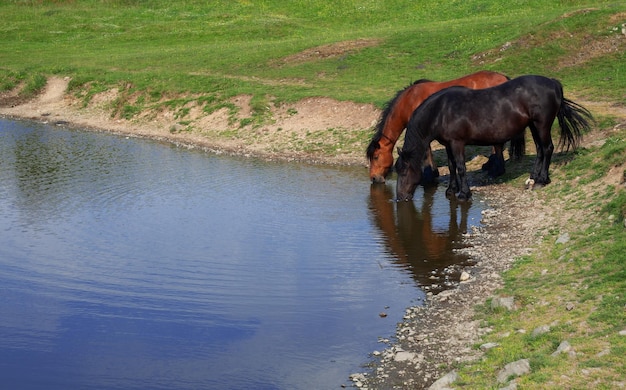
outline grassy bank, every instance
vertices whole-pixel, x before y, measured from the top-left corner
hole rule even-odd
[[[480,69],[496,70],[512,76],[533,73],[559,78],[564,84],[566,96],[578,100],[603,102],[605,107],[626,107],[626,37],[621,32],[621,24],[626,22],[626,3],[614,1],[421,1],[236,1],[30,0],[1,1],[0,93],[20,87],[24,99],[37,94],[51,74],[71,78],[70,92],[88,105],[96,94],[114,89],[120,92],[108,108],[112,116],[131,121],[141,113],[166,108],[175,111],[181,124],[190,125],[188,103],[193,103],[207,113],[227,107],[235,119],[237,108],[230,99],[243,95],[251,96],[251,113],[237,122],[235,130],[218,134],[222,137],[246,137],[247,130],[271,121],[271,108],[279,104],[317,96],[382,106],[399,89],[419,78],[450,79]],[[614,388],[625,381],[626,337],[618,333],[626,328],[626,299],[625,234],[626,196],[623,184],[626,165],[626,119],[615,110],[592,110],[597,120],[590,138],[600,140],[572,154],[554,158],[552,184],[536,193],[547,204],[565,204],[560,226],[549,232],[533,255],[520,259],[505,277],[507,283],[501,294],[516,297],[517,310],[492,309],[488,302],[477,309],[479,318],[494,329],[483,341],[497,343],[481,361],[458,368],[461,377],[455,386],[480,389],[500,387],[494,376],[508,362],[529,358],[532,372],[518,379],[521,388]],[[353,137],[332,136],[333,144],[324,146],[320,134],[312,133],[306,142],[314,153],[336,153],[337,149],[361,148],[369,134],[368,128]],[[518,163],[501,181],[522,186],[529,167]],[[572,344],[572,352],[551,356],[564,340]],[[535,327],[550,325],[550,332],[533,337]],[[570,239],[563,243],[555,243],[566,232]]]
[[[459,368],[460,378],[456,384],[460,387],[477,389],[500,388],[506,384],[496,382],[497,375],[507,364],[523,359],[529,359],[531,372],[516,379],[519,388],[566,389],[611,389],[624,387],[626,377],[626,267],[624,263],[626,250],[626,192],[623,187],[626,164],[626,122],[622,120],[622,125],[616,128],[603,144],[582,149],[568,162],[557,162],[553,175],[553,183],[539,192],[539,197],[548,205],[552,204],[562,213],[556,216],[561,222],[544,236],[543,242],[533,255],[519,259],[511,270],[504,275],[506,285],[498,295],[513,297],[517,307],[512,311],[492,307],[490,301],[479,307],[477,317],[493,330],[475,348],[489,342],[496,346],[488,350],[482,360]],[[566,342],[570,347],[560,354],[555,351]],[[512,180],[519,186],[525,175]],[[534,333],[543,326],[545,332]]]

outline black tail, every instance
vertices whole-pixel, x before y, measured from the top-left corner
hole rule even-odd
[[[589,131],[591,127],[589,123],[594,121],[592,114],[584,107],[570,100],[563,97],[562,103],[558,113],[557,117],[561,130],[561,137],[559,142],[559,146],[562,150],[565,145],[569,152],[570,147],[574,150],[578,147],[583,133]]]

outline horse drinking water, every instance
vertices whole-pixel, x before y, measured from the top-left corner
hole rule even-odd
[[[402,90],[397,92],[396,96],[387,103],[376,126],[376,131],[367,149],[367,157],[370,163],[370,179],[374,182],[385,182],[385,178],[391,171],[393,164],[393,149],[397,141],[404,130],[414,110],[431,95],[445,88],[453,86],[463,86],[474,89],[480,89],[498,85],[510,80],[507,76],[496,72],[486,71],[480,71],[457,79],[444,82],[436,82],[422,79],[415,82],[411,85]],[[495,162],[488,167],[490,176],[498,176],[504,173],[504,159],[502,155],[502,145],[494,145],[494,151],[495,157],[489,159]],[[525,144],[523,132],[511,141],[511,153],[518,157],[523,156]],[[429,146],[425,159],[425,174],[438,175],[437,168],[432,155],[432,151]]]
[[[450,170],[450,179],[446,194],[450,196],[458,193],[458,199],[469,199],[471,194],[466,178],[465,145],[489,145],[500,144],[530,128],[537,151],[536,159],[529,178],[537,184],[546,186],[550,181],[548,171],[554,147],[551,135],[551,127],[556,117],[560,127],[560,147],[576,148],[584,131],[591,129],[588,120],[594,120],[589,110],[563,97],[562,84],[557,80],[541,76],[529,75],[520,77],[491,88],[476,90],[463,87],[451,87],[432,95],[415,110],[407,126],[404,145],[395,166],[398,175],[396,188],[397,200],[411,200],[422,176],[421,163],[431,141],[435,139],[445,146]]]

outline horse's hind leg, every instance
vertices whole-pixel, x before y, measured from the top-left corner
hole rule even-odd
[[[423,161],[422,168],[423,172],[422,175],[422,179],[421,183],[424,185],[432,184],[439,175],[438,169],[433,157],[432,149],[429,147]]]
[[[454,184],[455,182],[454,194],[458,191],[457,198],[460,200],[468,200],[471,196],[471,192],[467,181],[466,172],[465,155],[464,144],[458,143],[453,143],[451,146],[446,148],[449,161],[453,161],[453,165],[449,163],[450,167],[450,181],[451,183],[445,195],[450,195],[451,187],[453,180],[453,171],[454,173]],[[452,170],[456,167],[455,171]]]
[[[505,162],[503,154],[503,150],[504,146],[503,144],[493,145],[493,152],[490,156],[488,162],[482,166],[482,170],[486,170],[489,176],[494,177],[502,176],[505,172]]]
[[[533,123],[529,125],[535,143],[537,155],[530,178],[537,184],[542,185],[546,185],[550,183],[549,172],[549,167],[554,148],[551,136],[551,126],[549,125]]]

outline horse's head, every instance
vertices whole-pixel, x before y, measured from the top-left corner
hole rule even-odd
[[[368,147],[367,154],[370,164],[369,172],[372,182],[377,183],[384,183],[387,176],[391,173],[393,164],[393,154],[382,150],[378,141],[372,141]]]
[[[396,196],[398,201],[408,201],[412,199],[417,187],[421,180],[422,173],[420,161],[421,161],[421,157],[414,151],[407,151],[399,150],[399,156],[396,162],[395,167],[397,175]]]

